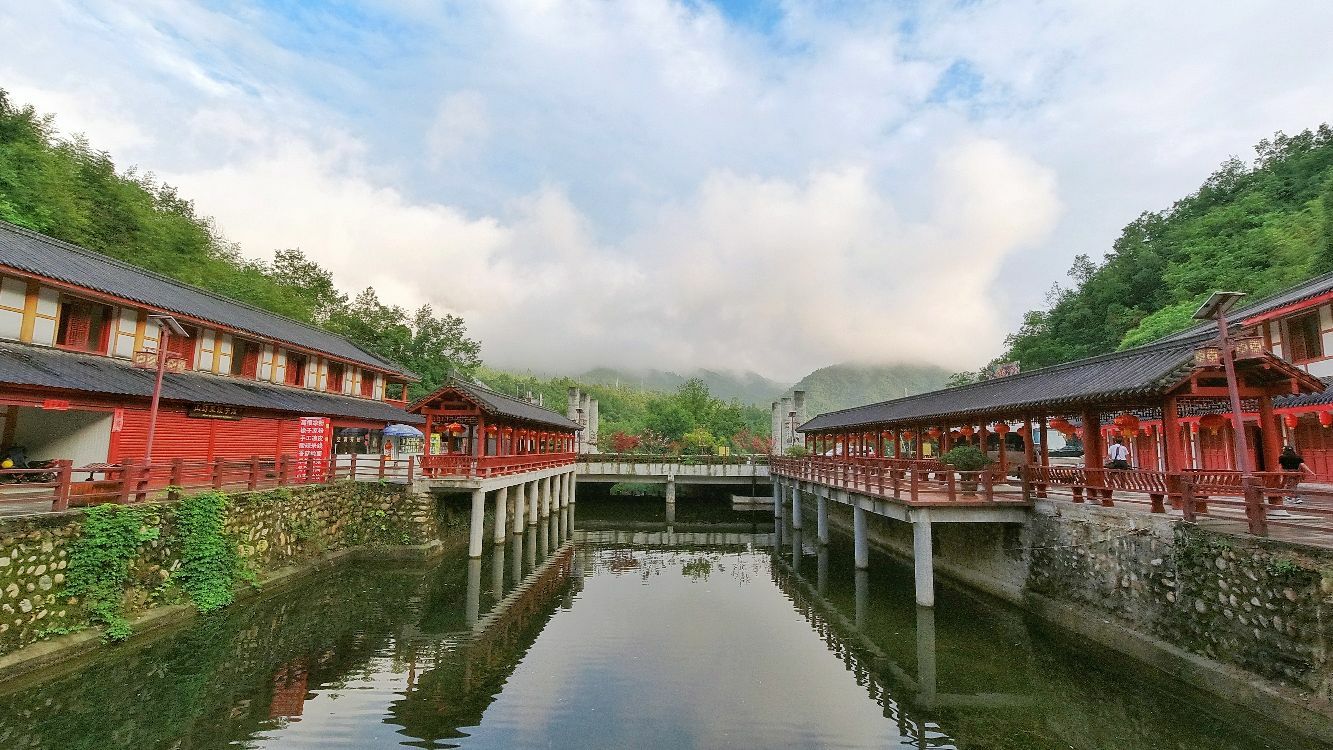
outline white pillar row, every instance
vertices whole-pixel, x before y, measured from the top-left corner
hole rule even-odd
[[[527,487],[528,506],[527,525],[531,526],[535,526],[537,522],[539,508],[538,487],[538,483],[536,480],[526,483]]]
[[[853,507],[854,556],[856,569],[861,570],[868,569],[868,548],[866,511],[858,504]]]
[[[550,511],[550,501],[551,485],[550,476],[539,480],[540,512],[540,516],[543,518],[549,517]]]
[[[525,495],[526,483],[521,482],[514,486],[515,497],[514,506],[514,516],[512,520],[512,533],[517,534],[522,534],[524,529],[526,510]]]
[[[801,495],[801,491],[798,483],[792,481],[790,489],[792,497],[792,524],[793,528],[798,530],[803,528],[802,520]]]
[[[775,516],[781,517],[781,500],[780,481],[775,477],[771,477],[771,482],[773,502],[773,511]]]
[[[577,495],[577,476],[576,471],[571,471],[569,475],[570,493],[569,501],[572,506],[576,503]]]
[[[469,558],[479,558],[482,554],[483,549],[484,517],[484,511],[485,491],[476,488],[472,493],[471,502],[472,500],[469,535]]]
[[[562,501],[561,508],[567,508],[571,503],[574,490],[573,483],[574,472],[570,471],[562,475]]]
[[[829,545],[829,531],[827,498],[821,495],[817,495],[817,536],[819,545]]]
[[[913,554],[915,577],[916,603],[923,607],[934,607],[933,551],[931,522],[928,509],[911,511],[910,517],[913,527]]]
[[[497,544],[503,544],[507,538],[508,530],[507,508],[510,491],[509,487],[499,489],[495,493],[495,523],[493,535],[493,542]]]
[[[492,553],[492,579],[491,583],[495,598],[497,601],[503,598],[504,592],[505,559],[505,549],[508,536],[506,526],[498,526],[505,536],[497,542]]]

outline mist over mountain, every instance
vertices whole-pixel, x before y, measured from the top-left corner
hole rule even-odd
[[[816,369],[789,390],[806,390],[806,412],[808,416],[935,390],[943,387],[952,372],[937,365],[899,363],[870,365],[865,364],[842,363]]]
[[[785,388],[783,384],[753,372],[731,372],[716,370],[701,369],[683,373],[653,369],[623,369],[611,367],[598,367],[577,375],[574,379],[584,383],[593,383],[612,386],[625,386],[652,391],[672,391],[691,378],[697,378],[703,381],[713,396],[728,401],[734,398],[744,404],[767,406]]]

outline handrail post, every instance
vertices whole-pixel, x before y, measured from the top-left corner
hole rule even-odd
[[[223,459],[215,458],[212,463],[211,467],[211,484],[213,489],[221,489],[223,485]]]
[[[122,475],[120,493],[118,499],[118,504],[128,504],[130,501],[130,491],[133,483],[135,471],[135,464],[132,459],[128,459],[122,462]]]
[[[171,467],[171,477],[169,483],[172,489],[168,493],[168,501],[174,502],[180,500],[181,494],[180,490],[184,485],[184,459],[180,457],[172,458]]]
[[[386,456],[381,452],[379,461],[378,472],[378,479],[383,480],[385,476],[385,470]]]
[[[909,500],[915,503],[918,499],[919,491],[919,473],[915,466],[910,470],[909,485]]]
[[[957,500],[956,493],[956,479],[954,470],[951,469],[945,472],[946,478],[946,489],[948,500],[952,502]]]
[[[406,478],[408,485],[414,482],[414,464],[415,454],[409,454],[407,458],[407,474]]]
[[[258,455],[252,455],[250,460],[249,475],[247,485],[247,489],[251,491],[258,490],[260,469],[259,459]]]
[[[53,511],[63,511],[68,509],[72,476],[72,460],[63,459],[57,462],[58,468],[56,485],[52,508]]]
[[[351,453],[350,467],[349,472],[349,478],[354,481],[358,481],[358,458],[359,454],[355,453]],[[335,474],[336,472],[336,462],[335,465]]]
[[[1266,516],[1266,509],[1263,502],[1261,489],[1252,476],[1246,476],[1242,477],[1242,483],[1247,517],[1250,533],[1259,536],[1267,536],[1268,532]]]
[[[1177,475],[1181,486],[1181,498],[1183,519],[1188,522],[1194,522],[1196,519],[1195,513],[1194,484],[1191,477],[1187,475]]]
[[[982,475],[985,501],[989,502],[994,502],[994,474],[987,468],[982,468]]]

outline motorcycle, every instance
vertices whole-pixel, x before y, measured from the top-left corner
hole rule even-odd
[[[50,469],[50,471],[36,471],[20,473],[6,473],[0,474],[0,484],[11,483],[51,483],[57,480],[59,474],[55,470],[57,464],[56,460],[31,460],[27,457],[26,448],[22,446],[14,446],[4,453],[4,458],[0,460],[0,469],[11,469],[34,470]]]

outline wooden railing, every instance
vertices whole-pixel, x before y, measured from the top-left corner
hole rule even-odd
[[[1244,519],[1251,534],[1267,535],[1269,526],[1297,529],[1314,535],[1333,538],[1333,488],[1315,486],[1293,489],[1293,474],[1278,472],[1255,472],[1248,481],[1236,471],[1190,470],[1174,473],[1131,469],[1123,470],[1076,466],[1017,466],[1018,478],[1002,477],[995,471],[961,472],[935,461],[820,456],[801,458],[773,458],[771,471],[775,474],[911,504],[950,502],[1002,503],[1047,498],[1112,507],[1121,504],[1131,507],[1144,507],[1152,513],[1180,512],[1185,521],[1196,521],[1201,517]],[[1288,505],[1287,498],[1294,495],[1303,499],[1301,505]]]
[[[420,457],[420,470],[422,475],[429,478],[470,477],[485,478],[540,470],[573,464],[576,458],[575,453],[540,453],[503,456],[439,455],[425,455]]]
[[[670,455],[627,453],[584,453],[578,455],[578,461],[583,462],[627,463],[640,464],[667,464],[713,466],[768,465],[771,457],[766,454],[744,454],[720,456],[714,455]]]

